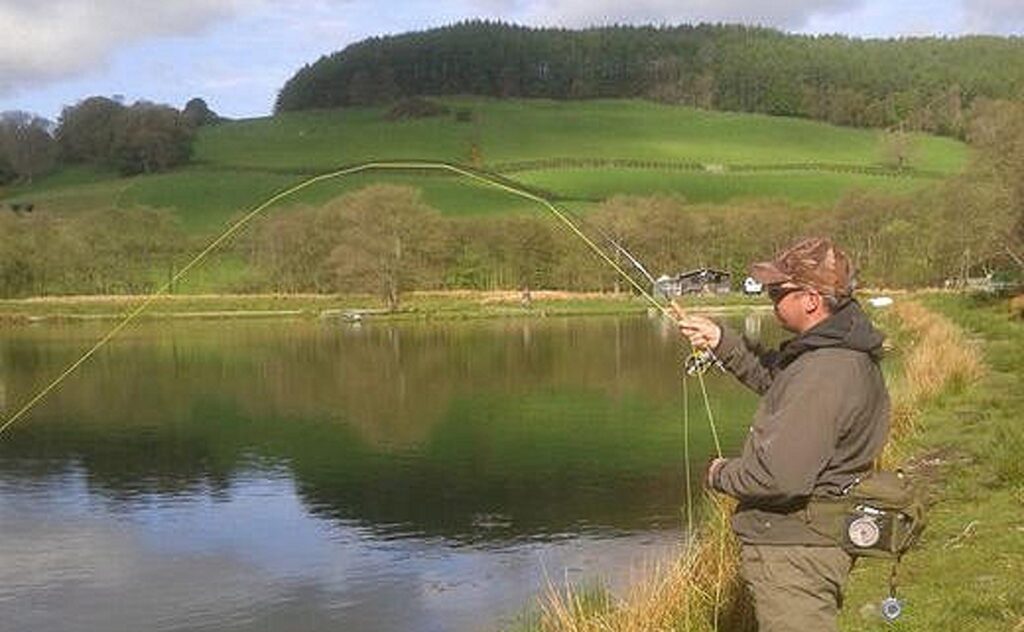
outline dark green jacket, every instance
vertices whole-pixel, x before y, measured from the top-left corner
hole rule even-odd
[[[712,486],[740,501],[731,523],[741,541],[754,544],[832,545],[832,541],[807,528],[804,509],[812,497],[835,497],[860,474],[870,470],[875,459],[880,455],[888,433],[889,398],[878,363],[883,336],[873,327],[857,303],[851,300],[816,327],[784,343],[778,351],[764,351],[725,328],[716,353],[729,371],[762,396],[741,456],[727,461],[718,471]]]

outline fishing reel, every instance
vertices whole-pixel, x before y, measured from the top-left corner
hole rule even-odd
[[[687,358],[684,364],[684,368],[687,375],[691,376],[702,375],[715,366],[720,370],[724,370],[724,366],[711,350],[705,349],[701,350],[695,349]]]

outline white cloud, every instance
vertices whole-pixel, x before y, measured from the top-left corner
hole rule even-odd
[[[966,32],[973,33],[1024,34],[1024,3],[1020,0],[963,0],[963,7]]]
[[[91,94],[120,94],[178,104],[200,94],[230,117],[265,114],[277,89],[296,69],[364,37],[431,28],[463,19],[492,18],[535,26],[577,27],[608,24],[735,22],[764,25],[801,33],[843,33],[864,37],[976,33],[1024,34],[1024,0],[803,0],[449,0],[167,0],[0,0],[0,109],[24,109],[55,117],[62,107]]]
[[[0,89],[1,96],[22,87],[37,86],[83,73],[103,66],[115,50],[125,45],[154,37],[190,35],[232,15],[242,6],[242,0],[180,0],[138,3],[134,9],[127,3],[120,0],[0,0]]]
[[[667,24],[709,22],[736,22],[792,29],[800,28],[813,16],[849,10],[863,4],[864,0],[783,0],[772,2],[761,0],[636,0],[629,2],[618,0],[473,0],[473,4],[483,10],[501,15],[513,14],[518,18],[532,24],[571,26],[603,25],[616,23],[637,24]]]

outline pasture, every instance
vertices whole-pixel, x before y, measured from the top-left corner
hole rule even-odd
[[[201,236],[215,233],[225,222],[270,196],[315,174],[370,160],[421,159],[473,164],[541,189],[581,211],[614,194],[675,194],[690,202],[721,204],[764,197],[826,208],[851,190],[911,191],[929,185],[936,177],[957,172],[968,160],[967,146],[952,139],[914,135],[906,173],[883,175],[887,142],[882,131],[837,127],[806,120],[706,111],[641,101],[603,100],[576,102],[456,98],[443,100],[453,114],[434,118],[388,121],[383,107],[281,114],[273,117],[232,121],[200,130],[192,166],[167,173],[124,178],[112,173],[79,168],[65,169],[30,186],[0,190],[0,199],[7,201],[32,200],[38,209],[62,213],[109,208],[157,207],[172,212],[187,232]],[[378,173],[348,177],[306,189],[287,203],[317,204],[334,196],[379,181],[407,184],[420,188],[428,204],[453,216],[530,212],[531,203],[459,178],[437,175]]]

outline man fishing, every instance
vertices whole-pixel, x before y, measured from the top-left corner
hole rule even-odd
[[[765,350],[706,317],[676,311],[681,332],[696,349],[711,349],[729,372],[762,396],[740,456],[712,461],[706,475],[708,486],[739,500],[731,524],[741,544],[741,575],[753,600],[760,632],[836,630],[843,589],[852,566],[852,557],[810,523],[808,504],[839,495],[871,467],[883,448],[888,430],[889,396],[878,364],[883,338],[852,297],[853,273],[848,257],[827,238],[804,239],[778,253],[772,261],[753,264],[752,276],[765,285],[779,323],[796,335],[777,350]]]

